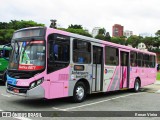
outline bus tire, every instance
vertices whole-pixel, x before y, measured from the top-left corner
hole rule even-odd
[[[7,79],[6,72],[5,72],[2,78],[2,81],[5,86],[5,84]]]
[[[86,96],[87,93],[85,84],[83,82],[80,82],[76,83],[76,84],[74,88],[73,98],[73,102],[79,103],[85,100]]]
[[[140,83],[139,79],[136,79],[134,85],[134,92],[138,92],[140,89]]]

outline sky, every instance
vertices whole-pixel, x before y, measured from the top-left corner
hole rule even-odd
[[[124,26],[124,30],[131,30],[134,34],[138,35],[142,33],[148,33],[154,36],[155,32],[160,29],[160,0],[0,0],[0,22],[8,22],[11,20],[32,20],[37,22],[42,23],[49,27],[51,19],[56,19],[58,24],[62,27],[67,28],[71,24],[78,24],[89,30],[91,32],[94,27],[104,27],[112,35],[112,26],[115,24],[120,24]]]

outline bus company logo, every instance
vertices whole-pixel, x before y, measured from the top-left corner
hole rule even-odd
[[[111,74],[115,71],[112,69],[105,69],[104,73],[107,74],[111,73],[109,74]]]

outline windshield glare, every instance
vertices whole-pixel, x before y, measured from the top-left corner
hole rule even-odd
[[[45,50],[44,41],[32,41],[28,42],[16,42],[12,44],[14,46],[14,50],[13,50],[10,58],[9,69],[27,70],[39,70],[44,68],[45,60]]]

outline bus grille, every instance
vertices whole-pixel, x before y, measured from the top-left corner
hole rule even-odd
[[[29,91],[29,87],[22,87],[14,86],[9,84],[8,83],[7,88],[9,91],[14,91],[14,89],[20,90],[19,91],[19,93],[25,93],[26,95],[27,91],[28,89]]]

